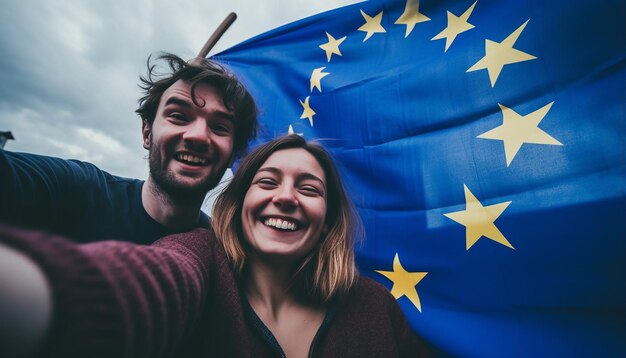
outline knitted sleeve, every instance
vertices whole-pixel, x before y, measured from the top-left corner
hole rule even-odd
[[[44,271],[52,288],[54,310],[51,327],[45,344],[41,351],[41,356],[64,357],[156,357],[175,356],[184,339],[190,335],[204,311],[210,276],[208,268],[213,252],[212,232],[200,228],[188,233],[169,236],[150,246],[143,246],[122,242],[100,242],[84,245],[79,245],[62,238],[38,232],[26,231],[0,226],[0,241],[21,251],[33,259]]]

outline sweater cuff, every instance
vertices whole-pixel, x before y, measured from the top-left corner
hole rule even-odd
[[[22,252],[38,264],[47,277],[52,291],[53,310],[52,321],[44,344],[40,352],[42,356],[85,357],[120,357],[124,355],[124,334],[122,312],[117,306],[113,291],[103,274],[87,255],[81,251],[80,246],[63,238],[40,232],[22,230],[0,225],[0,241]]]

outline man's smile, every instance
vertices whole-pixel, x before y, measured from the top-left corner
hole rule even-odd
[[[174,159],[188,165],[195,166],[204,166],[208,165],[210,161],[209,160],[208,158],[192,154],[186,153],[177,153],[174,155]]]

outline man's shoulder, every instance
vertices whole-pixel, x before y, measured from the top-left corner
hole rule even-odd
[[[65,177],[93,177],[91,176],[105,177],[112,176],[92,163],[76,159],[69,159],[39,154],[8,151],[0,149],[0,157],[7,161],[4,163],[14,170],[21,172],[26,172],[39,175],[43,175]]]
[[[131,187],[141,189],[146,180],[141,179],[126,177],[114,175],[104,171],[101,171],[106,177],[107,182],[111,185],[121,186],[122,187]]]

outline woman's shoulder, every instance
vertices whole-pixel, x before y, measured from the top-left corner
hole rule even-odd
[[[387,312],[399,309],[396,299],[393,297],[388,289],[380,283],[371,278],[363,276],[360,276],[350,293],[343,298],[344,305],[346,304],[351,305],[353,309],[357,310],[361,307],[367,307],[368,310],[373,310],[382,312]]]
[[[343,349],[346,341],[350,341],[368,356],[382,356],[417,357],[430,356],[427,346],[411,329],[405,316],[395,298],[385,286],[369,277],[361,276],[358,280],[352,292],[343,303],[334,324],[334,334],[341,338],[336,340],[339,346],[332,346],[339,351]],[[350,353],[354,354],[355,347],[350,344]]]
[[[195,249],[214,249],[216,239],[212,230],[205,228],[196,228],[186,232],[171,234],[158,240],[151,245],[154,247],[173,249],[183,246]]]
[[[380,299],[388,299],[395,300],[387,288],[380,283],[369,277],[363,276],[361,275],[358,280],[355,286],[355,293],[359,295],[369,295],[374,296]]]

